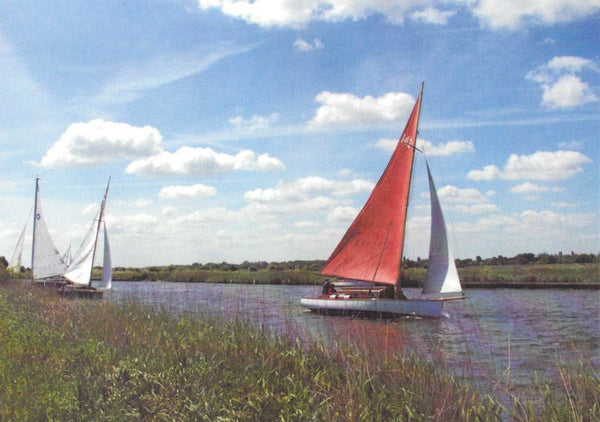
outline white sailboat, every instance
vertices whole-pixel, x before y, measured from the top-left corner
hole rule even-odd
[[[59,285],[61,293],[87,297],[101,297],[104,290],[92,287],[92,272],[95,259],[100,229],[104,224],[104,253],[103,280],[105,273],[109,275],[112,283],[112,268],[104,269],[106,265],[111,266],[110,250],[104,220],[104,214],[110,183],[110,178],[98,213],[92,223],[78,250],[67,263],[57,250],[46,227],[41,211],[39,189],[39,179],[36,180],[36,193],[33,246],[32,253],[32,281],[36,283]]]
[[[445,223],[431,174],[427,163],[431,205],[431,233],[427,276],[420,296],[406,300],[399,284],[409,197],[423,87],[394,152],[385,170],[366,203],[347,231],[321,271],[323,275],[333,276],[345,280],[363,282],[357,287],[346,287],[336,292],[301,298],[301,305],[313,311],[338,314],[411,315],[425,317],[441,317],[444,301],[464,298],[454,260],[449,250]]]
[[[32,282],[38,284],[45,285],[49,284],[56,285],[63,285],[64,281],[61,276],[66,271],[67,267],[61,255],[56,247],[47,227],[41,205],[41,199],[39,183],[39,178],[36,178],[36,186],[34,210],[32,246]]]

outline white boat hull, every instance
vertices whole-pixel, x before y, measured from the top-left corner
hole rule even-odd
[[[443,300],[406,299],[408,300],[371,298],[350,298],[323,296],[301,297],[301,305],[315,312],[347,315],[360,314],[365,314],[377,316],[386,316],[403,315],[436,318],[442,316]]]

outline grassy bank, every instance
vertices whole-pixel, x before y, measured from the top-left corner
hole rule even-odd
[[[518,420],[598,420],[600,396],[598,377],[586,367],[564,370],[565,391],[554,391],[543,383],[536,384],[538,399],[527,401],[514,397],[508,411],[491,392],[481,392],[456,382],[444,369],[436,368],[413,357],[396,355],[391,351],[376,353],[367,345],[339,345],[333,349],[317,343],[306,344],[258,330],[242,322],[228,323],[213,317],[177,317],[164,313],[156,313],[134,304],[119,305],[103,301],[78,301],[61,299],[42,289],[31,289],[18,285],[4,284],[0,292],[0,420],[40,421],[45,420],[202,420],[210,421],[305,420],[495,420],[508,417]]]
[[[141,269],[114,269],[114,279],[125,281],[158,281],[224,283],[255,284],[322,284],[324,277],[318,274],[318,269],[314,269],[315,265],[311,264],[305,268],[296,264],[297,268],[283,268],[275,266],[262,269],[241,269],[234,267],[230,269],[212,269],[192,268],[188,266],[178,266],[156,267]],[[470,287],[485,284],[490,287],[504,283],[527,284],[545,284],[550,286],[561,284],[584,284],[600,286],[600,264],[596,263],[582,264],[539,264],[517,265],[487,265],[463,267],[458,269],[461,280],[465,286]],[[402,277],[402,284],[407,287],[417,287],[423,284],[426,274],[426,268],[419,267],[404,269]]]
[[[293,261],[282,263],[250,263],[235,265],[226,263],[201,265],[175,265],[140,268],[126,268],[118,267],[113,269],[113,279],[121,281],[157,281],[213,283],[260,284],[281,284],[294,285],[321,284],[325,277],[318,274],[325,261]],[[600,262],[590,263],[561,263],[545,264],[537,263],[494,265],[477,265],[459,266],[458,271],[464,287],[484,287],[525,286],[567,287],[578,285],[600,288]],[[419,287],[424,282],[427,270],[425,266],[408,266],[402,270],[402,285],[406,287]],[[26,279],[31,278],[28,270],[22,273],[13,274],[12,277]],[[101,278],[101,268],[94,268],[94,278]],[[9,276],[0,267],[0,280]]]
[[[571,285],[587,285],[600,287],[600,263],[589,263],[583,264],[573,263],[571,264],[538,264],[516,265],[492,265],[470,266],[458,268],[461,283],[468,288],[484,285],[488,287],[500,286],[509,284],[533,286],[537,284],[549,287],[556,285],[566,286]],[[404,273],[404,277],[408,285],[421,285],[426,275],[426,268],[407,268]]]

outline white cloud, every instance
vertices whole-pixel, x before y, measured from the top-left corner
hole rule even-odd
[[[493,165],[489,165],[480,170],[471,170],[468,174],[468,178],[474,180],[478,181],[483,180],[493,180],[501,178],[501,171],[497,166]]]
[[[504,169],[504,178],[511,180],[527,179],[531,180],[550,181],[567,179],[584,170],[581,165],[592,161],[588,157],[578,152],[572,151],[561,151],[551,152],[539,151],[531,155],[525,155],[521,156],[514,154],[510,155]]]
[[[485,166],[483,170],[473,170],[468,173],[468,178],[475,180],[494,180],[498,179],[513,180],[527,180],[550,181],[562,180],[567,179],[583,171],[582,165],[591,162],[590,158],[576,151],[559,151],[553,152],[539,151],[531,155],[521,155],[511,154],[508,159],[503,171],[494,165]]]
[[[294,48],[300,51],[306,52],[315,50],[323,48],[323,44],[319,39],[315,38],[312,43],[300,38],[298,38],[294,43]]]
[[[241,116],[237,116],[229,119],[229,122],[239,130],[249,131],[254,132],[261,131],[265,131],[269,129],[272,123],[276,123],[279,118],[279,113],[273,113],[268,116],[263,116],[255,115],[248,119],[245,119]]]
[[[245,150],[235,155],[214,152],[211,148],[191,147],[183,147],[174,152],[163,151],[153,156],[135,160],[126,167],[126,173],[148,176],[183,175],[191,175],[204,177],[217,175],[235,170],[264,171],[284,169],[284,165],[281,161],[267,154],[256,155],[253,151]]]
[[[596,215],[593,213],[569,214],[560,214],[553,211],[544,211],[538,212],[530,210],[526,210],[520,214],[521,222],[527,227],[539,227],[545,230],[554,227],[560,227],[561,229],[570,228],[581,228],[589,226],[595,223],[596,219]]]
[[[350,223],[358,214],[360,210],[356,208],[352,207],[344,206],[339,206],[341,207],[336,207],[332,209],[329,213],[327,217],[327,222],[346,222]]]
[[[417,147],[425,152],[429,156],[446,156],[451,155],[457,153],[474,152],[475,150],[473,143],[470,141],[462,141],[454,140],[443,144],[433,145],[431,142],[418,138]]]
[[[488,196],[483,194],[478,190],[473,188],[460,189],[454,186],[448,185],[438,189],[437,193],[440,199],[445,201],[449,203],[488,203]]]
[[[306,201],[315,195],[328,195],[340,197],[354,195],[364,193],[369,193],[374,187],[374,183],[360,179],[349,181],[333,181],[325,179],[321,177],[306,177],[290,183],[280,182],[273,188],[263,189],[257,189],[246,192],[245,199],[250,202],[261,202],[265,203],[272,202],[293,202],[293,203]]]
[[[333,93],[325,91],[316,96],[316,101],[322,104],[317,110],[309,125],[315,127],[330,126],[358,126],[369,123],[394,121],[409,116],[415,101],[413,97],[404,93],[393,92],[385,94],[377,98],[370,96],[360,98],[350,93]]]
[[[203,197],[212,196],[216,194],[217,190],[213,187],[200,184],[196,184],[187,186],[176,185],[166,186],[161,189],[158,195],[162,198],[191,197]]]
[[[578,76],[572,75],[563,75],[556,82],[551,85],[542,85],[543,93],[542,104],[552,108],[570,108],[587,103],[598,101],[598,97],[592,92],[588,85],[581,80]]]
[[[561,22],[567,22],[597,13],[599,4],[597,0],[501,0],[480,0],[471,3],[472,13],[483,22],[495,30],[504,28],[514,30],[520,28],[526,23],[549,25]]]
[[[542,89],[543,93],[541,104],[549,108],[571,108],[591,102],[597,102],[598,98],[591,88],[575,73],[580,73],[587,69],[598,72],[598,68],[594,62],[588,59],[574,56],[558,56],[550,60],[546,65],[540,66],[534,70],[527,73],[526,78],[539,84]]]
[[[415,21],[444,25],[461,8],[466,8],[484,24],[493,29],[518,29],[526,24],[549,25],[561,22],[568,22],[598,13],[598,0],[471,0],[466,2],[462,0],[426,0],[422,1],[402,0],[391,1],[387,0],[256,0],[251,2],[246,0],[198,0],[198,6],[204,10],[212,8],[220,9],[224,14],[264,27],[302,27],[313,21],[337,22],[348,19],[359,20],[376,14],[384,16],[391,23],[402,24],[408,16]]]
[[[410,18],[413,20],[431,24],[446,25],[448,21],[456,12],[452,11],[444,11],[433,7],[429,7],[424,9],[416,11],[410,14]]]
[[[44,167],[59,167],[103,164],[121,159],[143,157],[157,153],[161,150],[162,137],[158,130],[150,126],[137,127],[124,123],[119,123],[96,119],[86,123],[72,123],[54,145],[47,151],[40,164]]]
[[[493,213],[499,211],[498,207],[489,200],[491,193],[484,194],[474,188],[469,188],[461,189],[450,185],[448,185],[438,189],[438,195],[441,201],[448,204],[448,209],[452,209],[460,214],[476,214]],[[428,192],[421,195],[424,196],[428,196]]]
[[[349,19],[355,20],[362,19],[374,14],[382,14],[392,22],[401,23],[405,18],[407,14],[413,7],[411,1],[405,0],[393,1],[381,0],[257,0],[250,2],[244,0],[198,0],[198,4],[201,9],[218,8],[226,15],[241,19],[249,23],[267,27],[280,26],[302,27],[311,21],[321,21],[334,22]]]
[[[530,182],[527,182],[510,188],[510,192],[518,194],[522,194],[526,195],[534,193],[546,192],[550,190],[548,187],[537,185]]]

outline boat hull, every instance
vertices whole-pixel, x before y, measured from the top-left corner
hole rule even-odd
[[[413,316],[434,318],[441,317],[443,305],[443,300],[433,300],[411,299],[404,300],[394,299],[368,298],[346,298],[326,296],[301,297],[301,305],[309,309],[314,312],[338,315],[360,315],[382,317],[389,317],[406,315]]]
[[[90,299],[101,299],[103,296],[104,290],[92,288],[80,287],[76,287],[69,285],[61,287],[57,291],[60,296],[69,298]]]

